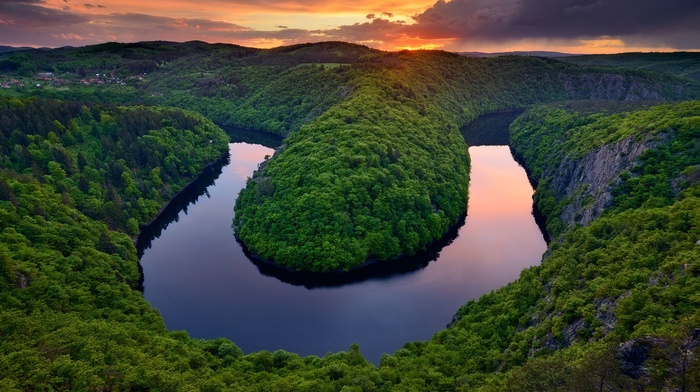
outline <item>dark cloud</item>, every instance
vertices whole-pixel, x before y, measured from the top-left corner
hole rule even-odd
[[[65,1],[62,9],[51,8],[42,0],[0,0],[0,44],[47,46],[84,45],[110,41],[168,40],[183,41],[197,39],[209,42],[228,42],[255,45],[255,41],[285,44],[330,40],[357,42],[386,48],[417,43],[452,42],[450,49],[464,50],[477,44],[486,44],[495,48],[498,44],[519,41],[553,42],[575,46],[582,40],[609,37],[621,40],[629,47],[669,47],[677,49],[700,49],[700,0],[440,0],[422,13],[415,15],[413,24],[394,19],[391,12],[368,13],[365,22],[323,30],[291,29],[281,24],[273,31],[262,31],[231,23],[201,19],[174,18],[132,13],[90,15],[86,9],[106,8],[101,4],[73,2]],[[276,9],[299,9],[312,6],[320,0],[303,0],[284,3],[278,0],[237,0],[242,3],[254,3]]]
[[[167,31],[169,34],[179,32],[184,35],[189,34],[193,37],[192,39],[199,39],[195,36],[204,32],[218,36],[224,36],[231,33],[251,30],[250,28],[231,23],[204,19],[194,19],[165,17],[134,13],[126,13],[122,14],[112,14],[104,16],[94,16],[94,24],[102,24],[106,26],[105,28],[115,33],[121,33],[130,31],[135,32],[150,32],[149,34],[157,33],[160,31]],[[150,40],[154,39],[175,40],[188,40],[173,35],[174,38],[146,36]]]
[[[75,46],[94,44],[108,41],[129,42],[148,40],[160,40],[177,41],[200,40],[211,42],[229,42],[236,43],[274,41],[290,44],[324,40],[322,32],[297,29],[290,29],[285,26],[277,26],[282,30],[268,31],[260,31],[236,24],[205,19],[174,18],[132,13],[96,15],[85,17],[60,11],[63,21],[71,20],[70,24],[56,23],[39,27],[26,28],[20,24],[5,24],[4,20],[8,6],[3,2],[0,6],[0,44],[17,45],[32,45],[53,47],[70,45]],[[3,37],[21,37],[13,41],[6,41]],[[22,1],[26,4],[30,1]]]
[[[689,37],[700,37],[700,1],[696,0],[477,0],[457,0],[449,1],[439,0],[435,5],[415,17],[414,33],[426,38],[456,38],[466,41],[488,41],[497,42],[533,38],[556,39],[588,39],[606,36],[641,42],[654,42],[658,45],[667,45],[680,48],[699,48],[700,42],[697,38],[693,41]]]
[[[80,23],[86,22],[88,18],[62,10],[55,9],[44,7],[42,0],[2,0],[0,3],[0,20],[4,21],[4,26],[19,26],[23,29],[28,29],[32,28],[39,29],[49,28],[53,26],[68,26]],[[12,32],[0,27],[0,38],[6,33]]]
[[[352,25],[340,26],[337,28],[323,31],[324,36],[329,39],[353,42],[369,42],[386,41],[390,39],[403,34],[405,29],[405,22],[397,21],[395,22],[380,18],[374,18],[371,22],[357,23]]]

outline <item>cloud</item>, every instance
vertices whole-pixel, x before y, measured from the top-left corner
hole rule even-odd
[[[145,2],[137,0],[95,0],[118,12],[138,12],[166,16],[181,15],[186,12],[196,13],[200,8],[211,15],[228,16],[236,13],[241,14],[248,14],[252,13],[281,15],[285,13],[308,14],[318,14],[351,13],[360,14],[382,10],[386,10],[407,15],[411,15],[424,9],[435,0],[413,0],[397,3],[393,0],[357,0],[350,2],[343,0],[199,0],[195,2],[191,0],[156,0]],[[45,0],[49,2],[56,2],[60,0]],[[84,2],[90,2],[94,0],[80,0]]]
[[[392,50],[399,49],[432,49],[440,47],[447,43],[452,42],[451,38],[431,40],[424,40],[413,32],[410,26],[405,21],[399,20],[392,21],[382,18],[374,18],[369,22],[357,23],[317,32],[317,34],[322,35],[327,39],[354,42],[368,45],[376,48]]]
[[[0,4],[0,35],[3,44],[14,45],[51,46],[84,45],[116,40],[125,42],[147,40],[161,40],[184,41],[198,39],[213,42],[234,42],[239,39],[249,39],[252,29],[231,23],[201,19],[171,18],[131,13],[100,15],[89,15],[62,9],[47,8],[40,0],[4,0]]]
[[[426,38],[456,38],[465,43],[481,41],[498,42],[527,39],[579,40],[600,37],[617,37],[625,41],[658,45],[665,45],[679,48],[698,49],[700,42],[690,37],[700,37],[700,3],[696,0],[669,0],[665,1],[651,0],[458,0],[448,1],[440,0],[424,12],[415,16],[414,33]]]
[[[357,23],[353,25],[341,26],[337,28],[323,31],[324,34],[338,40],[354,42],[383,41],[390,37],[401,33],[403,27],[401,24],[380,18],[374,18],[371,22]]]
[[[148,40],[225,42],[264,47],[327,40],[340,40],[361,43],[384,49],[444,47],[453,50],[501,50],[510,43],[537,44],[539,49],[586,47],[608,51],[629,48],[655,48],[700,49],[700,0],[506,0],[439,0],[432,4],[415,0],[399,4],[384,0],[371,2],[367,0],[350,3],[338,0],[200,0],[195,11],[190,0],[157,1],[142,3],[137,0],[97,0],[101,4],[76,2],[65,0],[0,0],[0,44],[46,46],[83,45],[112,41],[126,42]],[[288,23],[300,24],[305,15],[330,14],[353,11],[364,22],[319,29],[289,29]],[[228,16],[228,21],[255,21],[252,12],[271,16],[262,26],[276,26],[269,31],[211,18]],[[420,10],[406,22],[407,9]],[[145,10],[135,14],[134,9]]]
[[[24,29],[40,29],[58,26],[68,26],[80,23],[87,22],[87,18],[67,11],[62,9],[55,9],[44,7],[42,0],[3,0],[0,4],[0,19],[7,21],[12,21],[12,24],[20,26]],[[5,33],[11,33],[0,29],[0,37]]]

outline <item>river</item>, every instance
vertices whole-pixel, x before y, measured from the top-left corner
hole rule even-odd
[[[388,271],[380,269],[338,280],[279,274],[254,264],[235,240],[231,227],[235,197],[264,156],[274,153],[271,148],[249,143],[230,143],[230,161],[213,168],[196,183],[142,236],[139,248],[144,277],[144,297],[161,312],[169,330],[187,330],[192,337],[201,338],[228,337],[247,353],[260,350],[285,350],[304,355],[318,355],[345,350],[355,341],[367,359],[376,363],[382,353],[393,353],[406,342],[425,340],[447,325],[460,306],[517,278],[522,269],[539,263],[547,246],[532,214],[532,190],[523,168],[514,161],[507,146],[476,146],[469,149],[472,167],[468,213],[463,225],[455,229],[443,242],[409,263],[403,271]]]

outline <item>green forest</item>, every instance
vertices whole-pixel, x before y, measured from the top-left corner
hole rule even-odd
[[[308,44],[265,50],[226,45],[154,42],[0,53],[0,93],[0,354],[0,390],[408,391],[501,390],[700,390],[698,351],[700,272],[700,104],[697,83],[687,71],[641,66],[644,55],[582,65],[535,57],[468,58],[440,51],[384,52],[345,43]],[[228,137],[216,124],[227,124],[284,135],[283,146],[260,166],[237,199],[233,229],[238,237],[256,256],[293,269],[317,271],[349,270],[370,261],[397,263],[441,237],[464,214],[468,199],[469,155],[459,128],[483,114],[525,109],[510,127],[511,147],[537,188],[535,199],[552,240],[541,264],[523,271],[519,279],[458,309],[450,325],[425,342],[408,342],[395,353],[383,355],[377,367],[365,360],[356,344],[344,352],[304,357],[285,351],[245,353],[228,339],[191,339],[185,331],[168,331],[160,315],[141,296],[134,239],[171,199],[209,165],[226,156]],[[639,156],[624,165],[598,188],[582,186],[565,193],[562,173],[574,166],[588,176],[586,161],[608,154],[612,162],[625,162],[620,146],[638,146]],[[603,196],[610,196],[584,225],[582,218]]]

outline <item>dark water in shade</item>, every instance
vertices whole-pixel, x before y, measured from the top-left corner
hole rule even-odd
[[[512,158],[507,146],[471,147],[472,167],[468,214],[464,223],[443,243],[402,271],[376,271],[345,281],[322,280],[316,283],[309,277],[276,275],[274,271],[263,271],[246,257],[239,243],[234,239],[231,227],[235,198],[259,162],[273,150],[259,145],[234,143],[230,147],[230,163],[220,168],[215,167],[188,199],[184,197],[166,219],[153,226],[150,243],[146,237],[141,262],[144,274],[144,296],[163,316],[168,328],[172,330],[186,329],[192,337],[203,338],[228,337],[246,352],[282,349],[304,355],[320,355],[346,349],[355,341],[367,359],[376,363],[383,352],[392,353],[410,341],[427,340],[437,331],[444,328],[458,308],[469,300],[498,288],[515,279],[522,269],[539,263],[546,245],[532,215],[532,189],[523,170]]]

